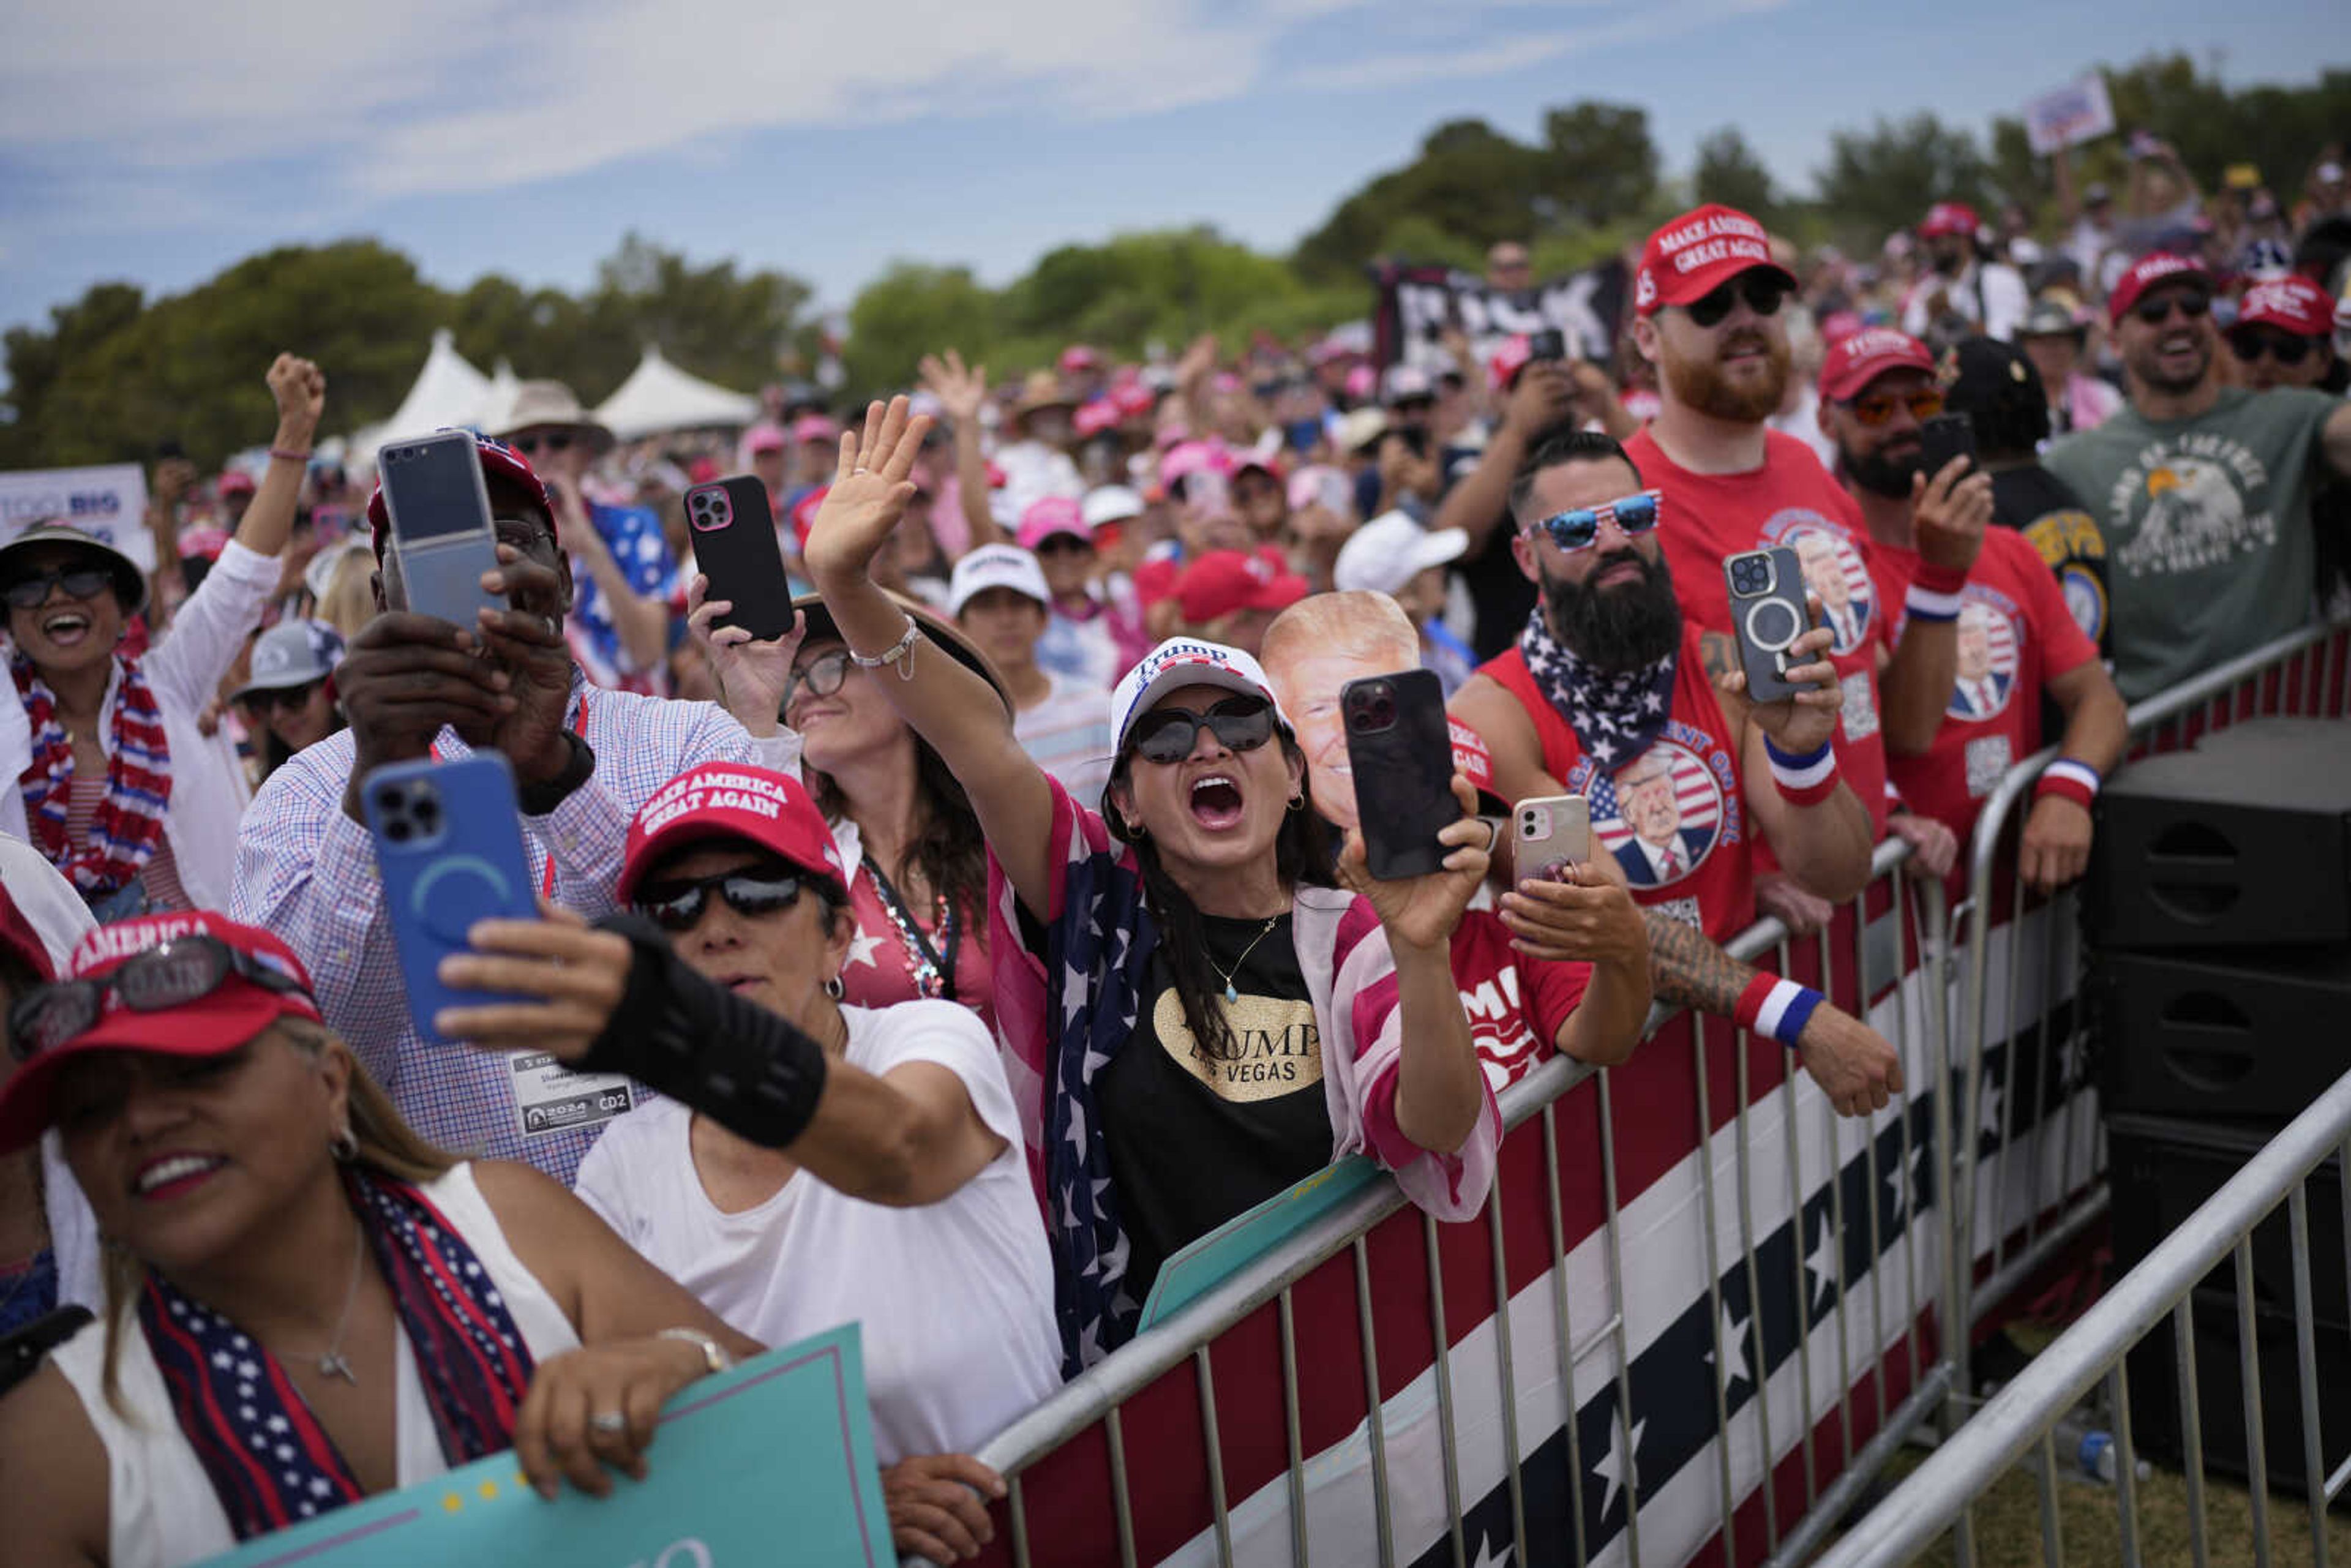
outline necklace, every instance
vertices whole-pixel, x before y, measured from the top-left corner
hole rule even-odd
[[[355,1386],[358,1381],[354,1371],[341,1349],[349,1328],[361,1276],[366,1242],[364,1223],[359,1228],[347,1298],[328,1350],[314,1356],[308,1353],[296,1353],[295,1359],[313,1360],[320,1377],[339,1377]]]
[[[944,893],[935,899],[935,928],[943,935],[944,956],[936,951],[914,921],[901,894],[872,855],[862,856],[862,868],[868,873],[884,913],[894,928],[904,949],[916,990],[925,998],[956,1000],[955,971],[961,934],[956,915]]]
[[[1228,969],[1217,967],[1212,957],[1208,959],[1210,966],[1225,980],[1224,999],[1228,1005],[1238,1002],[1238,994],[1232,977],[1245,962],[1250,952],[1274,927],[1281,917],[1278,915],[1269,918],[1243,949]]]

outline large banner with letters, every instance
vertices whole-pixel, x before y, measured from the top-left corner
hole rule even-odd
[[[1437,365],[1446,329],[1458,328],[1468,339],[1479,371],[1508,338],[1551,329],[1561,330],[1568,355],[1608,364],[1626,298],[1626,270],[1620,260],[1614,259],[1520,290],[1493,289],[1479,276],[1445,267],[1389,263],[1371,269],[1377,294],[1374,359],[1383,366],[1399,362],[1431,367]]]
[[[129,556],[143,571],[154,569],[152,539],[144,524],[147,498],[144,472],[136,463],[92,467],[0,472],[0,544],[6,543],[32,523],[58,520],[86,530]]]

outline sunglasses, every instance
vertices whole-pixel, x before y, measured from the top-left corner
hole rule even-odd
[[[1061,554],[1092,554],[1095,548],[1092,541],[1072,534],[1053,534],[1040,541],[1034,552],[1040,557]]]
[[[1891,419],[1897,407],[1907,407],[1915,420],[1922,423],[1941,413],[1945,407],[1945,397],[1940,390],[1931,387],[1918,387],[1906,393],[1877,392],[1847,401],[1844,404],[1862,425],[1872,427],[1882,426]]]
[[[1199,731],[1207,727],[1224,747],[1237,754],[1264,746],[1274,734],[1274,716],[1270,704],[1261,696],[1238,695],[1217,702],[1202,714],[1178,707],[1155,708],[1136,721],[1128,733],[1133,749],[1146,760],[1163,766],[1179,763],[1193,752]]]
[[[631,907],[667,933],[683,934],[698,925],[714,890],[736,914],[747,917],[762,917],[788,911],[799,898],[803,880],[797,874],[774,873],[756,867],[737,869],[687,882],[653,884],[639,889]]]
[[[2298,366],[2311,354],[2314,345],[2310,339],[2256,329],[2231,333],[2229,342],[2237,359],[2248,363],[2257,361],[2265,353],[2275,362],[2283,366]]]
[[[51,984],[29,991],[11,1007],[8,1016],[10,1051],[21,1061],[64,1043],[89,1030],[100,1019],[110,990],[123,1008],[136,1012],[159,1014],[190,1005],[214,993],[234,976],[274,993],[308,996],[308,990],[294,977],[212,936],[199,934],[174,939],[138,954],[104,977]]]
[[[0,593],[10,606],[23,610],[37,609],[48,599],[53,589],[61,587],[68,597],[86,601],[96,597],[113,584],[113,573],[102,568],[56,569],[14,580]]]
[[[260,690],[245,698],[246,706],[257,715],[265,716],[275,712],[300,712],[323,683],[319,680],[314,680],[294,686]]]
[[[1756,267],[1732,278],[1684,308],[1693,322],[1703,329],[1714,328],[1729,316],[1738,298],[1742,298],[1757,316],[1769,317],[1778,313],[1787,292],[1787,286],[1778,277]]]
[[[841,690],[852,662],[846,647],[832,650],[811,659],[793,674],[786,687],[784,700],[786,708],[803,692],[816,697],[831,696]]]
[[[2211,302],[2209,296],[2197,291],[2174,291],[2155,298],[2142,301],[2134,306],[2131,312],[2143,323],[2151,327],[2159,326],[2168,320],[2175,308],[2186,319],[2202,319],[2210,311]]]
[[[511,440],[510,444],[526,456],[531,456],[543,450],[549,453],[560,453],[569,449],[574,439],[569,432],[558,431],[548,433],[518,436]]]
[[[1531,535],[1537,530],[1546,533],[1559,549],[1571,553],[1593,546],[1603,522],[1611,521],[1627,537],[1638,536],[1656,528],[1660,517],[1660,491],[1647,490],[1593,507],[1566,510],[1541,520],[1527,532]]]

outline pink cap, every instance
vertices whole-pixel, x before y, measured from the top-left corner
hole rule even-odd
[[[231,538],[226,530],[215,526],[205,525],[190,528],[181,535],[178,543],[179,559],[216,561]]]
[[[1530,336],[1518,333],[1503,340],[1489,361],[1489,378],[1494,390],[1506,391],[1512,386],[1519,374],[1531,360]]]
[[[1110,396],[1122,419],[1131,419],[1149,415],[1156,406],[1156,395],[1150,387],[1137,380],[1124,382],[1113,387]]]
[[[1023,549],[1034,551],[1048,538],[1065,534],[1091,542],[1093,530],[1085,523],[1080,501],[1061,496],[1048,496],[1030,503],[1021,515],[1017,535],[1018,542]]]
[[[1207,471],[1229,476],[1233,470],[1232,455],[1221,441],[1182,441],[1165,452],[1160,462],[1158,476],[1162,486],[1172,486],[1175,481],[1192,473]]]
[[[256,493],[256,484],[250,475],[239,469],[226,469],[219,476],[215,485],[215,493],[224,498],[233,495],[251,496]]]
[[[1206,551],[1186,567],[1175,591],[1185,622],[1199,626],[1241,610],[1280,611],[1305,597],[1311,587],[1303,577],[1280,570],[1274,562],[1257,553],[1234,550]]]
[[[765,424],[751,429],[746,439],[746,454],[752,455],[786,450],[789,443],[785,431],[776,425]]]
[[[1123,417],[1114,401],[1106,395],[1089,400],[1078,409],[1073,419],[1073,430],[1081,437],[1091,437],[1115,428],[1121,422]]]
[[[1377,373],[1369,361],[1355,363],[1348,370],[1343,385],[1346,395],[1351,399],[1361,400],[1371,398],[1377,386]]]
[[[1646,241],[1635,281],[1635,309],[1649,316],[1664,306],[1683,306],[1702,298],[1721,284],[1753,267],[1765,267],[1776,274],[1792,289],[1799,286],[1796,278],[1771,258],[1768,232],[1751,215],[1711,203],[1680,215],[1653,233]]]
[[[1875,378],[1891,370],[1910,369],[1934,375],[1937,368],[1933,356],[1921,340],[1890,328],[1870,328],[1843,338],[1825,355],[1819,382],[1821,395],[1832,401],[1846,401],[1861,393]]]
[[[841,433],[839,425],[828,416],[820,413],[805,414],[792,423],[790,434],[793,441],[800,443],[837,442]]]
[[[829,878],[844,895],[849,882],[826,819],[799,780],[758,766],[705,762],[659,788],[638,811],[628,831],[616,896],[628,904],[644,874],[664,856],[684,844],[714,838],[740,839],[774,852],[802,872]]]
[[[1066,348],[1060,356],[1058,362],[1060,371],[1065,374],[1097,369],[1102,361],[1095,350],[1084,344],[1074,344]]]

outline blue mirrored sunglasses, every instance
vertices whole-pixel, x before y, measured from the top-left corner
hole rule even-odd
[[[1555,514],[1525,531],[1531,535],[1538,530],[1548,534],[1554,544],[1563,551],[1578,551],[1593,545],[1603,521],[1613,521],[1620,531],[1630,538],[1651,530],[1659,521],[1661,492],[1652,489],[1613,500],[1596,507],[1578,508]]]

